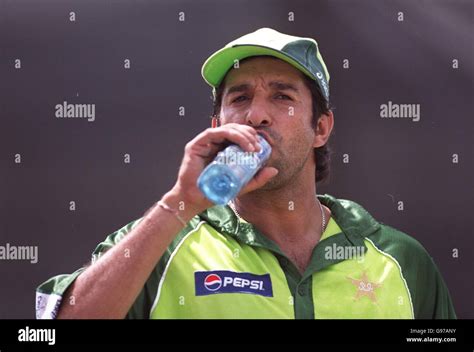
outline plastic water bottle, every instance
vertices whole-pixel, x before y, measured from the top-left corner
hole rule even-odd
[[[240,191],[264,165],[271,155],[272,149],[268,142],[259,134],[258,139],[262,149],[258,152],[246,152],[234,143],[217,154],[216,158],[203,170],[197,181],[197,186],[209,200],[218,205],[224,205],[237,196]]]

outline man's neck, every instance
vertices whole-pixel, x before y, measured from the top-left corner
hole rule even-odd
[[[316,188],[314,181],[302,187],[295,186],[296,182],[292,183],[291,188],[282,188],[275,190],[257,190],[239,197],[234,202],[236,208],[239,214],[247,221],[251,223],[266,236],[274,241],[282,247],[293,244],[304,243],[312,245],[311,250],[318,241],[321,235],[321,213],[319,202],[316,197]],[[329,219],[326,207],[326,218]]]

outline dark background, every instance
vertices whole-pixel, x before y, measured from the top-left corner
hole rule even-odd
[[[270,27],[288,34],[313,37],[317,40],[331,75],[331,96],[335,111],[335,132],[330,142],[334,150],[331,180],[317,191],[360,203],[377,219],[409,234],[419,240],[434,258],[449,288],[459,318],[474,318],[473,233],[472,133],[473,129],[473,4],[468,1],[382,1],[374,0],[352,1],[190,1],[0,1],[0,244],[39,246],[39,262],[33,265],[28,261],[0,261],[0,318],[34,318],[34,287],[53,275],[72,272],[89,260],[95,245],[116,229],[137,218],[174,184],[185,144],[210,124],[211,94],[200,74],[201,65],[208,56],[231,40],[262,27]],[[407,119],[381,119],[379,106],[388,102],[421,105],[421,118],[418,123]],[[96,120],[55,118],[55,106],[64,101],[74,104],[96,104]],[[15,59],[21,59],[22,69],[14,69]],[[124,59],[131,59],[131,69],[124,69]],[[75,23],[68,20],[71,10],[77,15]],[[76,202],[76,211],[69,211],[69,201]],[[349,59],[350,69],[343,69],[343,59]],[[185,12],[185,22],[177,20],[180,11]],[[452,59],[459,60],[459,69],[452,68]],[[459,163],[452,163],[452,154],[459,154]],[[178,114],[179,106],[185,106],[185,117]],[[21,165],[14,162],[15,154],[21,154]],[[131,163],[124,163],[124,154],[130,154]],[[453,247],[459,250],[459,258],[453,258]],[[351,162],[343,163],[343,154],[348,154]],[[289,11],[294,12],[294,22],[288,21]],[[399,201],[404,203],[404,211],[396,209]],[[400,10],[405,21],[397,21]]]

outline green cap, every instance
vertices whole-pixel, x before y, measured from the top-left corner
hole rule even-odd
[[[330,76],[319,50],[317,42],[311,38],[300,37],[284,34],[270,28],[262,28],[254,32],[245,35],[229,43],[223,48],[212,54],[205,62],[202,67],[202,75],[204,79],[213,89],[214,95],[216,89],[222,81],[230,68],[234,66],[237,59],[239,61],[245,58],[255,56],[272,56],[282,60],[290,64],[318,83],[324,96],[329,100],[329,82]]]

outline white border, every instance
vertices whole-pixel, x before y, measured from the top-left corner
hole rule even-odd
[[[55,319],[57,316],[59,306],[62,301],[62,296],[58,294],[54,293],[49,294],[36,291],[36,319]]]

